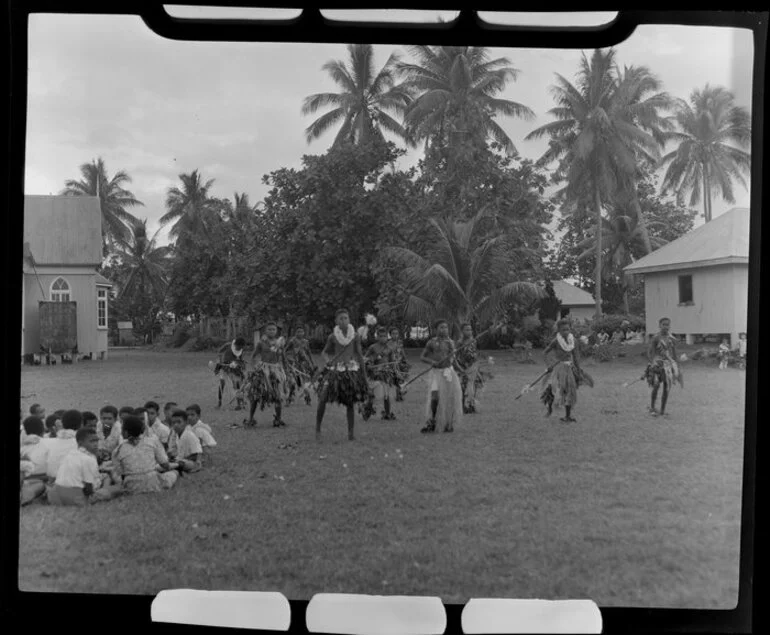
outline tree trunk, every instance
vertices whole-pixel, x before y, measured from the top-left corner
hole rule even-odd
[[[624,284],[623,291],[623,298],[624,314],[629,316],[630,312],[629,307],[628,290],[628,286]]]
[[[601,201],[597,185],[594,185],[594,200],[596,219],[596,225],[597,229],[596,234],[595,293],[595,310],[597,319],[602,317],[602,292],[601,288],[602,276],[602,257],[603,253],[602,242],[602,229]]]
[[[637,196],[634,192],[633,199],[633,205],[637,218],[637,223],[640,230],[646,253],[649,254],[652,252],[652,247],[646,222]]]
[[[707,173],[707,165],[704,164],[703,169],[703,188],[704,216],[705,222],[709,222],[711,219],[711,211],[710,188],[710,184]]]

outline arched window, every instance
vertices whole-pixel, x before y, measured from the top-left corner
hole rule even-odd
[[[59,277],[52,283],[50,293],[51,297],[51,301],[58,302],[69,302],[71,298],[70,293],[70,287],[65,278]]]

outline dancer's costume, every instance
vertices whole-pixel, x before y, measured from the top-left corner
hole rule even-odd
[[[310,391],[313,377],[317,369],[311,354],[308,340],[294,337],[289,340],[286,348],[286,352],[288,365],[288,371],[290,378],[290,392],[293,398],[296,393],[301,393],[307,405],[311,402]]]
[[[402,341],[400,339],[396,340],[390,339],[388,345],[392,350],[394,355],[396,372],[395,384],[396,392],[396,401],[403,401],[403,396],[401,387],[411,368],[411,366],[406,358]]]
[[[454,368],[452,356],[455,350],[453,340],[434,337],[426,344],[426,349],[436,361],[442,361],[441,366],[432,368],[426,375],[428,388],[425,409],[425,415],[432,428],[443,426],[445,430],[449,431],[453,430],[455,424],[461,423],[463,414],[462,391],[460,380]],[[431,404],[433,392],[438,392],[438,404],[434,421]]]
[[[376,342],[367,349],[365,357],[370,388],[370,397],[362,412],[366,420],[374,413],[374,400],[389,402],[394,396],[397,379],[397,370],[394,349],[387,343],[383,344]],[[392,413],[383,411],[383,417],[390,419],[395,418]]]
[[[284,340],[281,336],[272,342],[264,335],[258,344],[255,354],[261,354],[261,360],[254,369],[247,373],[244,390],[251,403],[256,403],[262,411],[269,406],[278,406],[288,403],[290,398],[289,384],[283,361],[284,357]]]
[[[471,413],[476,411],[477,397],[481,394],[487,380],[491,378],[490,374],[481,370],[478,355],[477,342],[474,340],[467,344],[461,339],[457,345],[459,350],[456,355],[456,361],[459,372],[464,400],[463,406],[466,412]],[[464,348],[459,349],[460,345]]]
[[[213,369],[214,373],[221,379],[229,376],[237,388],[245,376],[246,363],[243,357],[243,350],[239,351],[235,349],[235,343],[234,341],[227,345],[223,346],[220,350],[220,359]]]
[[[334,331],[328,338],[324,351],[334,363],[331,367],[327,366],[320,373],[315,383],[315,388],[320,400],[326,403],[334,403],[348,407],[368,401],[369,395],[369,388],[365,372],[356,358],[356,347],[361,347],[361,340],[352,325],[348,325],[347,333],[342,333],[339,327],[335,326]]]
[[[683,388],[683,374],[680,367],[675,358],[675,345],[676,339],[671,335],[656,334],[653,339],[652,344],[654,351],[652,362],[647,365],[644,376],[650,387],[655,388],[661,385],[669,392],[676,381]]]
[[[574,335],[570,333],[566,340],[558,333],[552,348],[557,361],[550,373],[545,376],[542,383],[541,401],[550,408],[573,407],[577,401],[577,392],[579,387],[584,384],[593,387],[594,383],[592,377],[575,362],[575,340]]]

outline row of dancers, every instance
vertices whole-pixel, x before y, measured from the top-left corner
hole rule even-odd
[[[243,424],[254,427],[256,410],[274,409],[273,426],[284,427],[283,408],[300,395],[309,405],[312,391],[317,395],[316,438],[320,440],[327,404],[337,404],[346,409],[349,440],[355,440],[355,408],[366,421],[376,412],[376,404],[382,404],[382,419],[394,420],[393,402],[401,400],[406,389],[417,377],[405,380],[411,368],[405,357],[399,329],[376,328],[376,341],[364,350],[364,333],[353,328],[347,309],[339,309],[335,316],[335,325],[322,350],[323,368],[316,368],[302,327],[288,342],[279,336],[276,323],[268,323],[251,356],[253,368],[246,371],[243,339],[237,339],[220,350],[220,363],[211,366],[220,377],[219,402],[220,407],[226,378],[230,378],[238,391],[238,398],[249,402],[249,415]],[[448,320],[438,320],[434,326],[434,334],[425,345],[420,360],[428,366],[423,373],[427,385],[422,433],[452,432],[464,415],[474,413],[479,393],[491,376],[478,359],[477,341],[470,324],[463,325],[461,339],[451,340]],[[555,409],[564,409],[563,423],[575,422],[574,412],[579,387],[586,385],[593,388],[593,378],[583,369],[570,320],[558,321],[558,332],[543,352],[550,365],[532,386],[540,381],[540,398],[549,417]],[[646,380],[652,391],[649,413],[664,416],[670,391],[675,382],[683,385],[683,376],[676,355],[676,340],[670,331],[670,318],[661,318],[658,332],[650,341],[647,366],[641,378]],[[659,410],[657,404],[658,392],[662,392]]]

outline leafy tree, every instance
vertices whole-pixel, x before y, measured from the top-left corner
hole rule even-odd
[[[690,104],[683,100],[678,100],[674,119],[678,129],[667,134],[667,139],[677,143],[678,147],[663,157],[662,164],[667,166],[661,190],[664,194],[676,193],[678,203],[683,204],[687,192],[691,192],[689,202],[690,206],[697,206],[703,194],[704,216],[707,223],[712,219],[712,195],[718,194],[729,203],[735,203],[733,187],[734,181],[747,188],[743,175],[750,172],[750,153],[745,150],[749,148],[751,138],[750,117],[746,108],[735,105],[734,94],[722,87],[712,87],[707,84],[702,90],[694,90],[690,97]]]
[[[347,144],[331,149],[323,156],[304,156],[300,170],[281,168],[263,178],[271,188],[264,201],[264,208],[256,217],[257,227],[244,261],[250,277],[242,282],[250,299],[249,311],[259,319],[264,318],[332,323],[336,309],[343,306],[350,310],[354,321],[365,312],[373,310],[380,291],[374,273],[380,247],[391,243],[409,223],[408,214],[384,195],[384,190],[404,186],[404,178],[383,178],[383,169],[404,152],[376,140],[358,145]]]
[[[545,279],[544,288],[545,297],[540,299],[538,307],[538,312],[541,322],[547,320],[551,320],[555,321],[559,319],[561,303],[555,293],[551,279]]]
[[[405,81],[405,87],[416,96],[406,111],[405,122],[410,135],[416,140],[423,140],[428,145],[447,145],[454,140],[457,145],[485,146],[488,139],[494,140],[510,154],[517,153],[514,143],[495,119],[499,116],[506,116],[533,119],[535,114],[527,107],[519,103],[499,97],[509,82],[516,80],[519,71],[512,66],[507,58],[490,59],[487,47],[459,46],[436,46],[418,45],[409,49],[416,62],[399,62],[398,68]]]
[[[536,284],[511,279],[509,259],[502,237],[492,238],[484,236],[479,230],[482,217],[480,213],[476,218],[466,221],[431,220],[430,225],[434,231],[434,239],[423,254],[401,247],[389,248],[386,252],[402,269],[405,283],[410,294],[405,313],[407,320],[431,322],[439,318],[446,318],[458,329],[463,322],[487,323],[499,317],[506,303],[525,295],[537,297],[543,293]]]
[[[549,148],[540,160],[544,166],[558,160],[555,181],[567,181],[562,196],[574,205],[589,206],[593,214],[595,227],[601,227],[604,209],[637,171],[637,156],[653,155],[659,145],[653,135],[635,122],[630,113],[635,100],[629,97],[629,90],[625,90],[616,70],[614,49],[605,51],[595,50],[590,61],[583,55],[575,86],[559,74],[552,93],[558,106],[548,111],[556,120],[538,128],[528,135],[527,139],[550,136]],[[597,317],[602,315],[602,299],[601,292],[603,251],[602,232],[596,231],[594,280]]]
[[[124,171],[118,171],[110,179],[104,160],[100,157],[90,163],[85,163],[80,166],[81,180],[67,180],[61,194],[75,196],[95,196],[99,198],[102,217],[103,254],[107,255],[108,251],[116,241],[129,239],[130,229],[138,223],[138,219],[128,211],[128,208],[144,205],[129,191],[123,187],[132,181],[128,174]]]
[[[212,220],[212,201],[209,192],[214,182],[213,179],[204,182],[202,176],[197,169],[191,173],[178,175],[181,182],[181,187],[173,187],[168,190],[166,200],[167,212],[161,217],[160,222],[163,227],[172,222],[174,223],[169,233],[170,238],[185,240],[195,234],[201,234],[207,231]]]
[[[374,139],[384,140],[383,131],[389,132],[401,140],[406,140],[407,136],[402,124],[391,115],[402,116],[409,101],[408,93],[395,84],[394,68],[399,56],[393,53],[379,72],[375,72],[373,45],[351,44],[347,46],[349,62],[329,60],[322,67],[342,90],[338,93],[322,93],[311,95],[305,99],[302,108],[302,115],[314,114],[327,107],[333,107],[313,122],[305,131],[308,144],[319,138],[333,126],[341,124],[333,144],[334,148],[344,143],[365,143]]]

